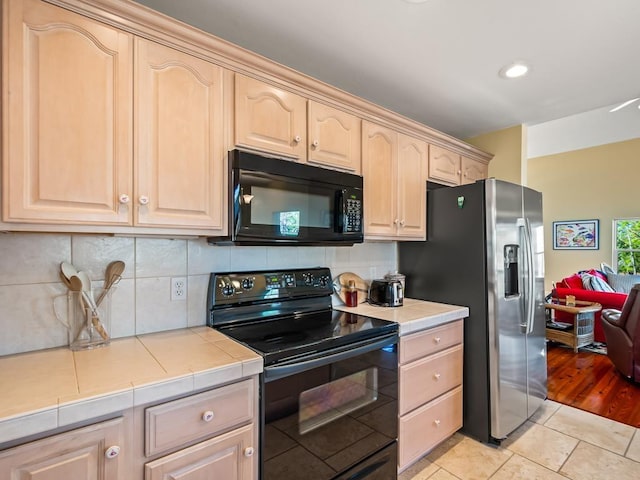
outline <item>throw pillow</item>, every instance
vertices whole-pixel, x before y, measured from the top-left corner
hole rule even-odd
[[[625,293],[629,293],[634,284],[640,283],[640,275],[620,274],[609,274],[608,278],[610,286],[617,292]]]
[[[606,263],[602,262],[600,266],[601,266],[601,270],[607,275],[607,277],[611,274],[616,274],[616,273],[611,266]]]
[[[580,275],[576,274],[572,275],[572,276],[564,278],[562,282],[566,285],[566,288],[575,289],[584,289],[583,285],[582,280]]]
[[[585,289],[588,290],[606,292],[615,292],[615,290],[604,280],[598,276],[588,273],[582,273],[581,276],[582,282]]]

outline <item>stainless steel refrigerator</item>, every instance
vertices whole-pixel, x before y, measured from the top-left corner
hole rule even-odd
[[[406,297],[468,306],[470,313],[464,325],[463,432],[484,442],[497,443],[530,418],[547,396],[544,295],[544,246],[541,193],[522,186],[494,179],[489,179],[456,187],[427,188],[427,242],[399,242],[399,272],[406,275]]]

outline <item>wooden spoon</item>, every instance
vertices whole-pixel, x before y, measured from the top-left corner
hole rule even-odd
[[[123,272],[125,268],[125,262],[117,260],[119,261],[114,261],[108,264],[105,273],[105,282],[103,288],[103,290],[96,301],[96,305],[99,306],[107,293],[114,284],[120,279]]]

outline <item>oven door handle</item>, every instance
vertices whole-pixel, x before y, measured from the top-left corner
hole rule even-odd
[[[340,361],[388,346],[397,343],[398,339],[398,334],[392,334],[384,337],[376,339],[372,342],[370,339],[346,346],[337,351],[331,353],[321,352],[315,354],[312,359],[298,361],[285,365],[268,366],[264,368],[264,381],[268,382],[326,365]]]

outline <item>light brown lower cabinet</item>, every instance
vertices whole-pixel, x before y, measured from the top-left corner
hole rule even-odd
[[[168,480],[172,479],[189,480],[216,479],[253,480],[257,479],[258,441],[256,422],[257,412],[257,378],[249,378],[200,393],[162,403],[154,406],[136,407],[135,420],[134,472],[132,478],[148,480]]]
[[[462,426],[463,319],[443,325],[400,337],[399,365],[399,446],[398,463],[401,472],[454,433]]]
[[[28,443],[0,452],[0,480],[60,480],[64,479],[75,480],[122,480],[130,478],[126,471],[125,460],[130,453],[126,451],[124,419],[116,418]]]
[[[159,459],[145,464],[145,480],[164,480],[171,479],[190,480],[213,479],[226,479],[249,480],[255,478],[254,468],[253,425],[251,424],[213,438]]]

